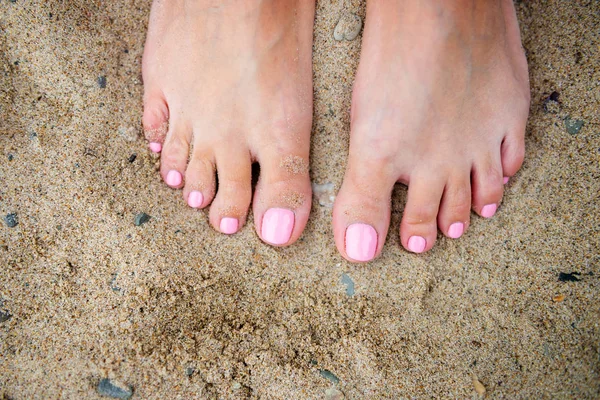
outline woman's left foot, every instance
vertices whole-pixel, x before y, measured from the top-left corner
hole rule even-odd
[[[353,94],[350,151],[347,171],[334,208],[334,231],[336,244],[341,254],[350,261],[365,262],[379,256],[389,228],[391,192],[396,181],[409,185],[408,198],[400,228],[401,243],[409,251],[419,253],[429,250],[435,243],[438,227],[449,238],[459,238],[468,228],[471,208],[482,217],[491,218],[502,200],[503,185],[521,166],[524,154],[524,135],[530,99],[527,65],[521,43],[517,20],[512,0],[476,3],[471,7],[461,0],[369,0],[361,56]]]

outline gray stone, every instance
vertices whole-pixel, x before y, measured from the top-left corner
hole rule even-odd
[[[331,371],[323,369],[320,369],[319,372],[321,376],[328,380],[337,385],[339,382],[340,381],[338,377],[331,372]]]
[[[16,213],[8,213],[4,218],[6,224],[9,228],[13,228],[17,226],[18,224],[18,217]]]
[[[1,311],[0,309],[0,323],[6,322],[7,321],[12,318],[12,314],[11,314],[7,311]]]
[[[314,197],[318,200],[319,204],[324,207],[332,208],[335,200],[334,184],[330,182],[323,184],[318,184],[313,182],[312,185],[313,193]]]
[[[334,39],[338,41],[346,40],[351,41],[355,39],[361,31],[362,27],[362,19],[358,16],[354,14],[350,13],[344,13],[338,22],[334,30]]]
[[[152,217],[147,214],[142,212],[136,215],[134,221],[135,226],[140,226],[145,223],[149,221],[151,218]]]
[[[344,393],[334,387],[330,387],[332,388],[327,389],[325,393],[325,399],[328,400],[341,400],[345,399]]]
[[[107,83],[107,79],[106,76],[99,76],[97,79],[97,83],[100,88],[106,88]]]
[[[97,388],[98,393],[102,396],[120,399],[125,400],[130,399],[133,394],[133,390],[132,387],[123,385],[117,382],[115,382],[109,379],[105,378],[100,381]]]
[[[576,135],[579,133],[583,126],[585,122],[581,120],[572,119],[568,116],[564,121],[567,132],[572,135]]]

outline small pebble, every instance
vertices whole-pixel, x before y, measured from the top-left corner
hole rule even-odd
[[[337,24],[334,30],[334,39],[338,41],[346,40],[351,41],[355,39],[361,31],[362,25],[362,21],[360,17],[354,14],[350,13],[344,13]]]
[[[103,396],[120,399],[126,400],[132,397],[133,391],[131,387],[122,385],[118,383],[105,378],[100,381],[97,388],[98,393]]]
[[[341,277],[341,283],[345,285],[346,285],[346,294],[351,297],[355,294],[355,285],[352,279],[347,274],[343,273]]]
[[[568,117],[564,121],[567,132],[572,135],[577,135],[581,130],[584,124],[584,121],[580,120],[572,119]]]
[[[18,224],[18,217],[16,213],[8,213],[4,218],[6,224],[9,228],[13,228],[17,226]]]
[[[128,127],[122,126],[118,128],[118,134],[126,141],[130,142],[134,142],[139,139],[139,134],[137,129],[133,127]]]
[[[195,370],[193,367],[187,367],[185,370],[185,374],[187,377],[191,377],[194,374]]]
[[[328,400],[341,400],[345,399],[344,393],[334,387],[330,387],[332,388],[327,389],[325,393],[325,399]]]
[[[319,204],[320,205],[325,207],[332,208],[335,200],[334,184],[330,182],[323,184],[317,184],[313,182],[312,185],[313,193],[314,197],[318,200]]]
[[[11,161],[15,158],[14,157],[12,154],[8,154],[8,160]]]
[[[7,311],[0,311],[0,323],[6,322],[7,321],[12,318],[12,314],[11,314]]]
[[[565,296],[561,294],[562,295],[557,295],[553,297],[553,301],[556,302],[562,302],[565,298]]]
[[[485,394],[486,390],[484,385],[476,378],[473,378],[473,385],[476,392],[480,395],[481,395]]]
[[[338,384],[340,380],[339,379],[338,377],[328,370],[322,369],[320,369],[319,372],[321,376],[335,384]]]
[[[128,159],[128,161],[129,163],[133,163],[136,159],[138,154],[134,153],[133,154],[132,153]]]
[[[238,382],[233,382],[232,386],[232,390],[235,391],[236,391],[242,388],[242,385]]]
[[[106,88],[107,82],[106,76],[99,76],[97,79],[97,83],[100,88]]]
[[[135,226],[140,226],[145,223],[149,221],[151,218],[152,217],[147,214],[142,212],[143,213],[136,214],[134,222]]]
[[[560,272],[558,278],[559,281],[564,282],[573,282],[580,281],[580,280],[577,276],[581,274],[578,272],[574,272],[568,273]]]

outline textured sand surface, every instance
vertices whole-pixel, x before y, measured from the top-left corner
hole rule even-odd
[[[525,165],[509,184],[499,213],[490,221],[474,216],[470,231],[458,241],[441,238],[432,251],[417,257],[399,247],[397,232],[407,190],[399,185],[394,192],[392,224],[382,258],[365,266],[348,264],[336,253],[330,223],[331,209],[314,201],[311,219],[301,240],[290,248],[276,249],[259,242],[250,220],[241,233],[230,238],[214,232],[207,222],[207,212],[190,210],[179,195],[160,182],[156,157],[149,154],[140,133],[142,83],[140,66],[150,1],[0,0],[0,392],[1,399],[63,398],[96,400],[98,385],[104,377],[133,390],[133,399],[247,398],[314,399],[344,395],[346,399],[477,398],[475,376],[491,398],[557,398],[590,399],[600,397],[600,3],[596,1],[519,1],[517,8],[530,67],[532,98]],[[351,12],[364,17],[364,3],[358,0],[320,1],[317,8],[314,61],[315,97],[311,173],[314,183],[341,185],[348,142],[351,86],[360,51],[360,35],[354,41],[335,41],[332,33],[342,13]],[[585,121],[578,134],[568,134],[565,118]],[[344,273],[355,283],[355,294],[349,297],[341,280]],[[143,211],[152,219],[136,227],[133,218]],[[559,281],[559,273],[576,272],[576,281]]]

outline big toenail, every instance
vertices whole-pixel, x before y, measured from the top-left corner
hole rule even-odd
[[[464,231],[464,223],[457,222],[452,224],[451,224],[448,230],[448,236],[455,239],[461,237]]]
[[[372,226],[361,223],[356,223],[351,225],[346,229],[345,242],[345,247],[348,257],[354,260],[364,262],[369,261],[374,258],[377,246],[378,239],[376,230]]]
[[[202,205],[203,201],[203,196],[201,192],[197,191],[193,191],[189,193],[187,201],[189,206],[193,208],[198,208]]]
[[[162,149],[162,145],[159,143],[155,142],[151,142],[150,144],[149,142],[149,147],[152,152],[156,153],[160,153]]]
[[[508,177],[504,177],[503,179],[503,183],[506,185],[509,181],[510,178]]]
[[[409,238],[407,246],[409,250],[415,253],[422,253],[425,249],[426,245],[426,241],[423,237],[417,236],[413,236]]]
[[[271,208],[265,212],[262,222],[261,235],[266,242],[276,245],[282,245],[286,243],[290,240],[295,221],[295,217],[293,212],[287,209],[277,208]]]
[[[220,224],[220,231],[225,234],[233,234],[237,232],[238,230],[239,224],[238,220],[234,218],[226,217],[227,218],[222,218]]]
[[[486,217],[484,218],[489,218],[493,217],[496,212],[497,208],[497,205],[495,204],[488,204],[490,205],[485,205],[481,210],[481,216]]]
[[[175,187],[179,186],[182,182],[182,175],[178,171],[172,170],[167,173],[165,180],[165,182],[170,186]]]

